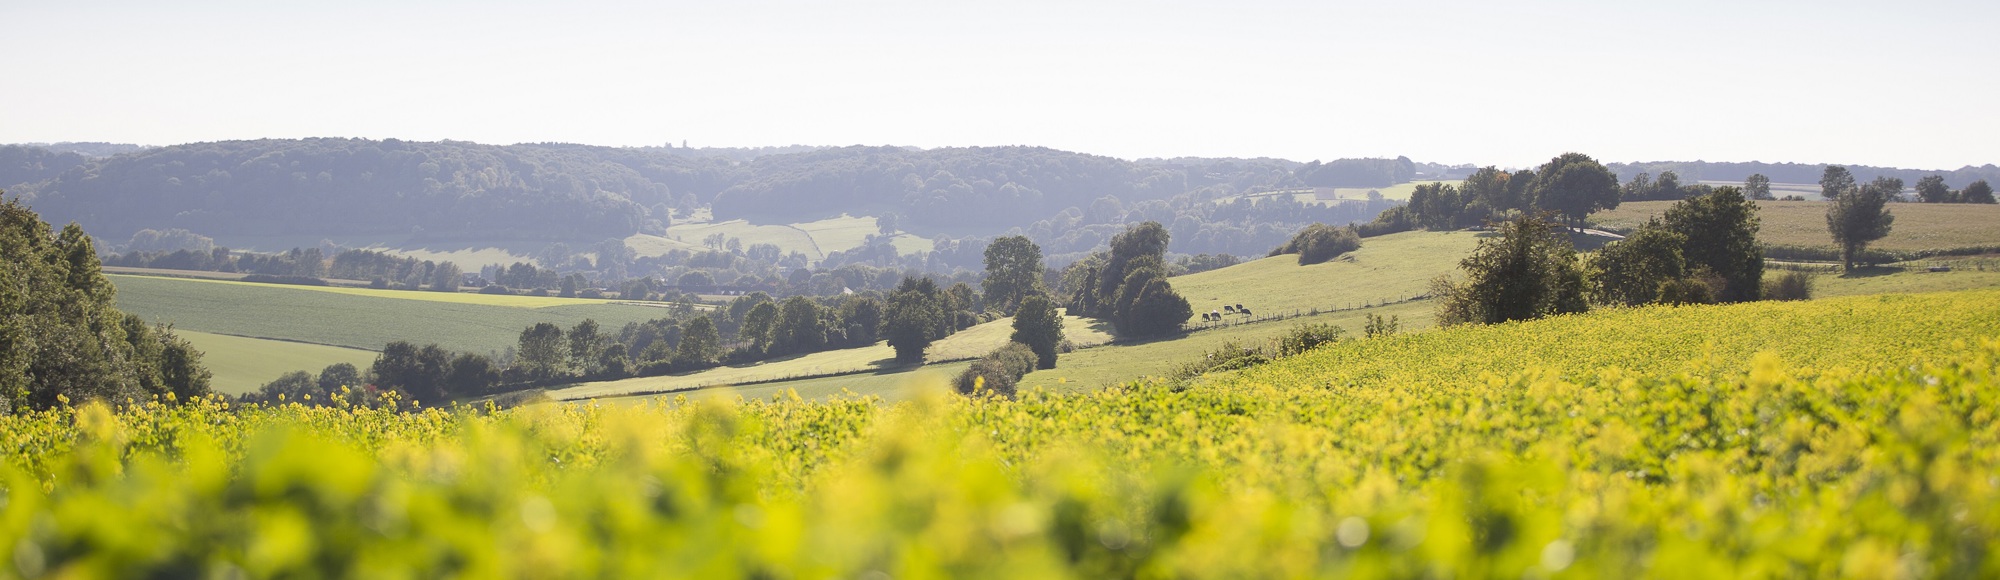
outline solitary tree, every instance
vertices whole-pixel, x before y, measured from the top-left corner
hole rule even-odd
[[[1037,356],[1037,369],[1055,369],[1057,357],[1057,347],[1064,338],[1061,315],[1052,301],[1042,294],[1033,294],[1022,300],[1014,318],[1011,341],[1027,345]]]
[[[1895,217],[1886,208],[1890,193],[1881,186],[1888,184],[1872,183],[1866,187],[1853,187],[1851,178],[1848,187],[1833,197],[1826,214],[1828,227],[1835,243],[1841,247],[1844,270],[1852,271],[1859,255],[1868,243],[1886,236],[1890,231]]]
[[[1835,165],[1826,166],[1819,183],[1822,187],[1822,197],[1828,200],[1833,200],[1841,194],[1857,187],[1856,181],[1852,174],[1844,167]]]
[[[987,304],[1000,307],[1003,311],[1012,313],[1022,299],[1041,290],[1041,277],[1043,272],[1041,248],[1025,236],[1004,236],[996,239],[988,245],[984,253],[986,276],[981,285]]]
[[[942,328],[947,315],[944,311],[942,293],[931,279],[906,277],[889,297],[883,323],[883,334],[896,353],[897,360],[904,362],[921,362],[926,347],[944,335]]]
[[[1537,208],[1558,213],[1573,224],[1580,224],[1590,213],[1603,209],[1615,209],[1621,200],[1616,176],[1600,163],[1588,156],[1580,153],[1566,153],[1553,159],[1536,170],[1535,203]]]
[[[1770,190],[1770,178],[1761,174],[1752,174],[1746,178],[1744,188],[1746,197],[1753,200],[1769,200],[1774,199]]]

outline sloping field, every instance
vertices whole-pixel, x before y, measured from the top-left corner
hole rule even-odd
[[[2000,246],[2000,204],[1947,204],[1895,203],[1888,206],[1890,213],[1896,216],[1890,235],[1869,245],[1870,249],[1893,251],[1911,251]],[[1826,228],[1825,213],[1828,207],[1825,202],[1796,202],[1760,201],[1758,215],[1761,221],[1759,240],[1769,245],[1837,248]],[[1590,221],[1602,226],[1623,229],[1635,228],[1673,205],[1672,201],[1623,202],[1617,209],[1591,214]]]
[[[872,346],[804,354],[745,365],[719,367],[692,373],[585,383],[549,392],[552,399],[567,400],[620,396],[636,393],[655,393],[686,389],[841,373],[877,370],[884,376],[912,369],[894,362],[895,351],[883,341]],[[1006,344],[1012,332],[1012,318],[1003,318],[966,329],[934,343],[926,350],[926,360],[952,360],[978,357]],[[1093,346],[1113,340],[1108,324],[1084,318],[1065,316],[1064,323],[1065,338],[1080,346]],[[878,382],[858,377],[836,381],[815,380],[814,385],[837,384],[857,388],[858,392],[877,393],[880,387],[902,382],[901,377]],[[834,387],[824,394],[837,394],[840,388]]]
[[[374,350],[393,340],[440,344],[449,349],[487,353],[515,345],[521,330],[538,322],[552,322],[567,327],[592,317],[604,328],[616,330],[627,323],[662,318],[667,312],[662,308],[594,300],[254,284],[207,280],[135,276],[108,276],[118,289],[118,308],[152,321],[172,323],[180,329]]]
[[[1426,293],[1430,280],[1441,274],[1452,272],[1477,244],[1481,232],[1407,232],[1363,239],[1362,248],[1330,262],[1300,267],[1294,254],[1260,259],[1231,267],[1171,278],[1172,285],[1199,313],[1219,310],[1225,305],[1242,305],[1256,313],[1271,314],[1280,312],[1326,310],[1401,300]]]
[[[203,353],[202,364],[213,373],[211,388],[217,392],[234,395],[252,391],[288,372],[303,371],[316,375],[328,365],[345,362],[365,371],[373,362],[378,353],[359,349],[213,334],[176,328],[175,333],[185,338]]]
[[[1245,371],[1236,383],[1263,382],[1286,388],[1339,388],[1362,386],[1422,389],[1433,387],[1472,388],[1486,384],[1484,376],[1503,377],[1534,368],[1576,381],[1613,368],[1657,377],[1747,366],[1755,353],[1769,352],[1785,365],[1857,370],[1905,361],[1913,351],[2000,337],[2000,289],[1962,292],[1857,296],[1800,302],[1763,302],[1711,307],[1654,307],[1601,310],[1587,315],[1558,317],[1534,322],[1464,327],[1344,343],[1265,370]]]

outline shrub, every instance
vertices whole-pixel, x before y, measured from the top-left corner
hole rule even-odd
[[[1284,245],[1271,251],[1269,255],[1298,254],[1298,262],[1301,266],[1326,262],[1342,254],[1358,249],[1361,245],[1361,239],[1354,229],[1316,223],[1306,227],[1299,232]]]
[[[1035,369],[1038,357],[1028,346],[1015,342],[1011,342],[977,360],[956,378],[954,385],[959,393],[969,395],[992,394],[1012,398],[1015,394],[1019,379]]]
[[[482,294],[497,295],[501,295],[512,294],[511,290],[505,286],[497,284],[492,284],[481,288],[478,293]]]
[[[1308,324],[1296,325],[1278,340],[1277,349],[1278,356],[1285,357],[1297,355],[1311,350],[1321,345],[1336,342],[1344,337],[1344,329],[1335,325],[1322,323],[1316,324]]]
[[[1365,336],[1371,338],[1382,336],[1390,336],[1396,334],[1400,328],[1399,316],[1391,316],[1386,319],[1376,314],[1367,314],[1364,332]]]
[[[1812,275],[1806,272],[1793,270],[1785,272],[1775,277],[1764,280],[1764,295],[1766,299],[1786,301],[1795,300],[1809,300],[1813,291],[1814,281]]]
[[[1272,359],[1262,348],[1247,347],[1231,340],[1206,353],[1202,357],[1182,364],[1169,373],[1170,377],[1176,380],[1186,380],[1211,372],[1243,369],[1268,362]]]
[[[1677,305],[1713,303],[1716,294],[1709,284],[1699,279],[1689,278],[1680,278],[1660,282],[1657,292],[1657,302],[1662,304]]]

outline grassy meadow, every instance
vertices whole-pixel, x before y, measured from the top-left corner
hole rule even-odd
[[[187,339],[195,348],[203,353],[202,364],[213,373],[211,387],[217,392],[233,395],[250,392],[288,372],[305,371],[314,375],[327,366],[338,363],[349,363],[364,371],[373,363],[377,353],[369,350],[216,334],[176,328],[176,334]]]
[[[522,329],[539,322],[552,322],[567,327],[591,317],[602,327],[615,330],[627,323],[664,317],[665,308],[597,300],[257,284],[195,279],[109,275],[118,290],[118,308],[154,322],[170,322],[178,329],[372,350],[394,340],[439,344],[450,349],[483,353],[502,350],[515,344]]]
[[[1395,301],[1426,294],[1431,278],[1457,269],[1458,262],[1471,253],[1483,232],[1428,232],[1416,231],[1366,238],[1360,249],[1328,262],[1300,267],[1295,254],[1260,259],[1220,269],[1172,278],[1173,287],[1199,312],[1219,311],[1223,305],[1243,305],[1254,313],[1269,314],[1294,311],[1327,310]]]
[[[1888,236],[1870,244],[1868,248],[1889,251],[1911,251],[2000,246],[2000,204],[1946,204],[1896,203],[1887,206],[1896,219]],[[1759,240],[1768,245],[1837,248],[1826,228],[1825,214],[1827,207],[1825,202],[1800,202],[1760,201],[1758,215],[1761,221]],[[1622,229],[1635,228],[1673,205],[1672,201],[1622,202],[1617,209],[1591,214],[1590,221],[1601,226]]]

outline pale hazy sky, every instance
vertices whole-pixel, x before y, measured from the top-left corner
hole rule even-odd
[[[1574,149],[1607,161],[1686,160],[1823,162],[1933,168],[2000,162],[2000,2],[1616,2],[1047,2],[871,1],[540,2],[266,1],[230,2],[0,0],[0,142],[103,141],[157,144],[270,137],[331,136],[500,143],[556,141],[609,145],[757,146],[762,145],[1037,145],[1128,158],[1160,156],[1272,156],[1301,160],[1403,155],[1422,161],[1530,165]]]

